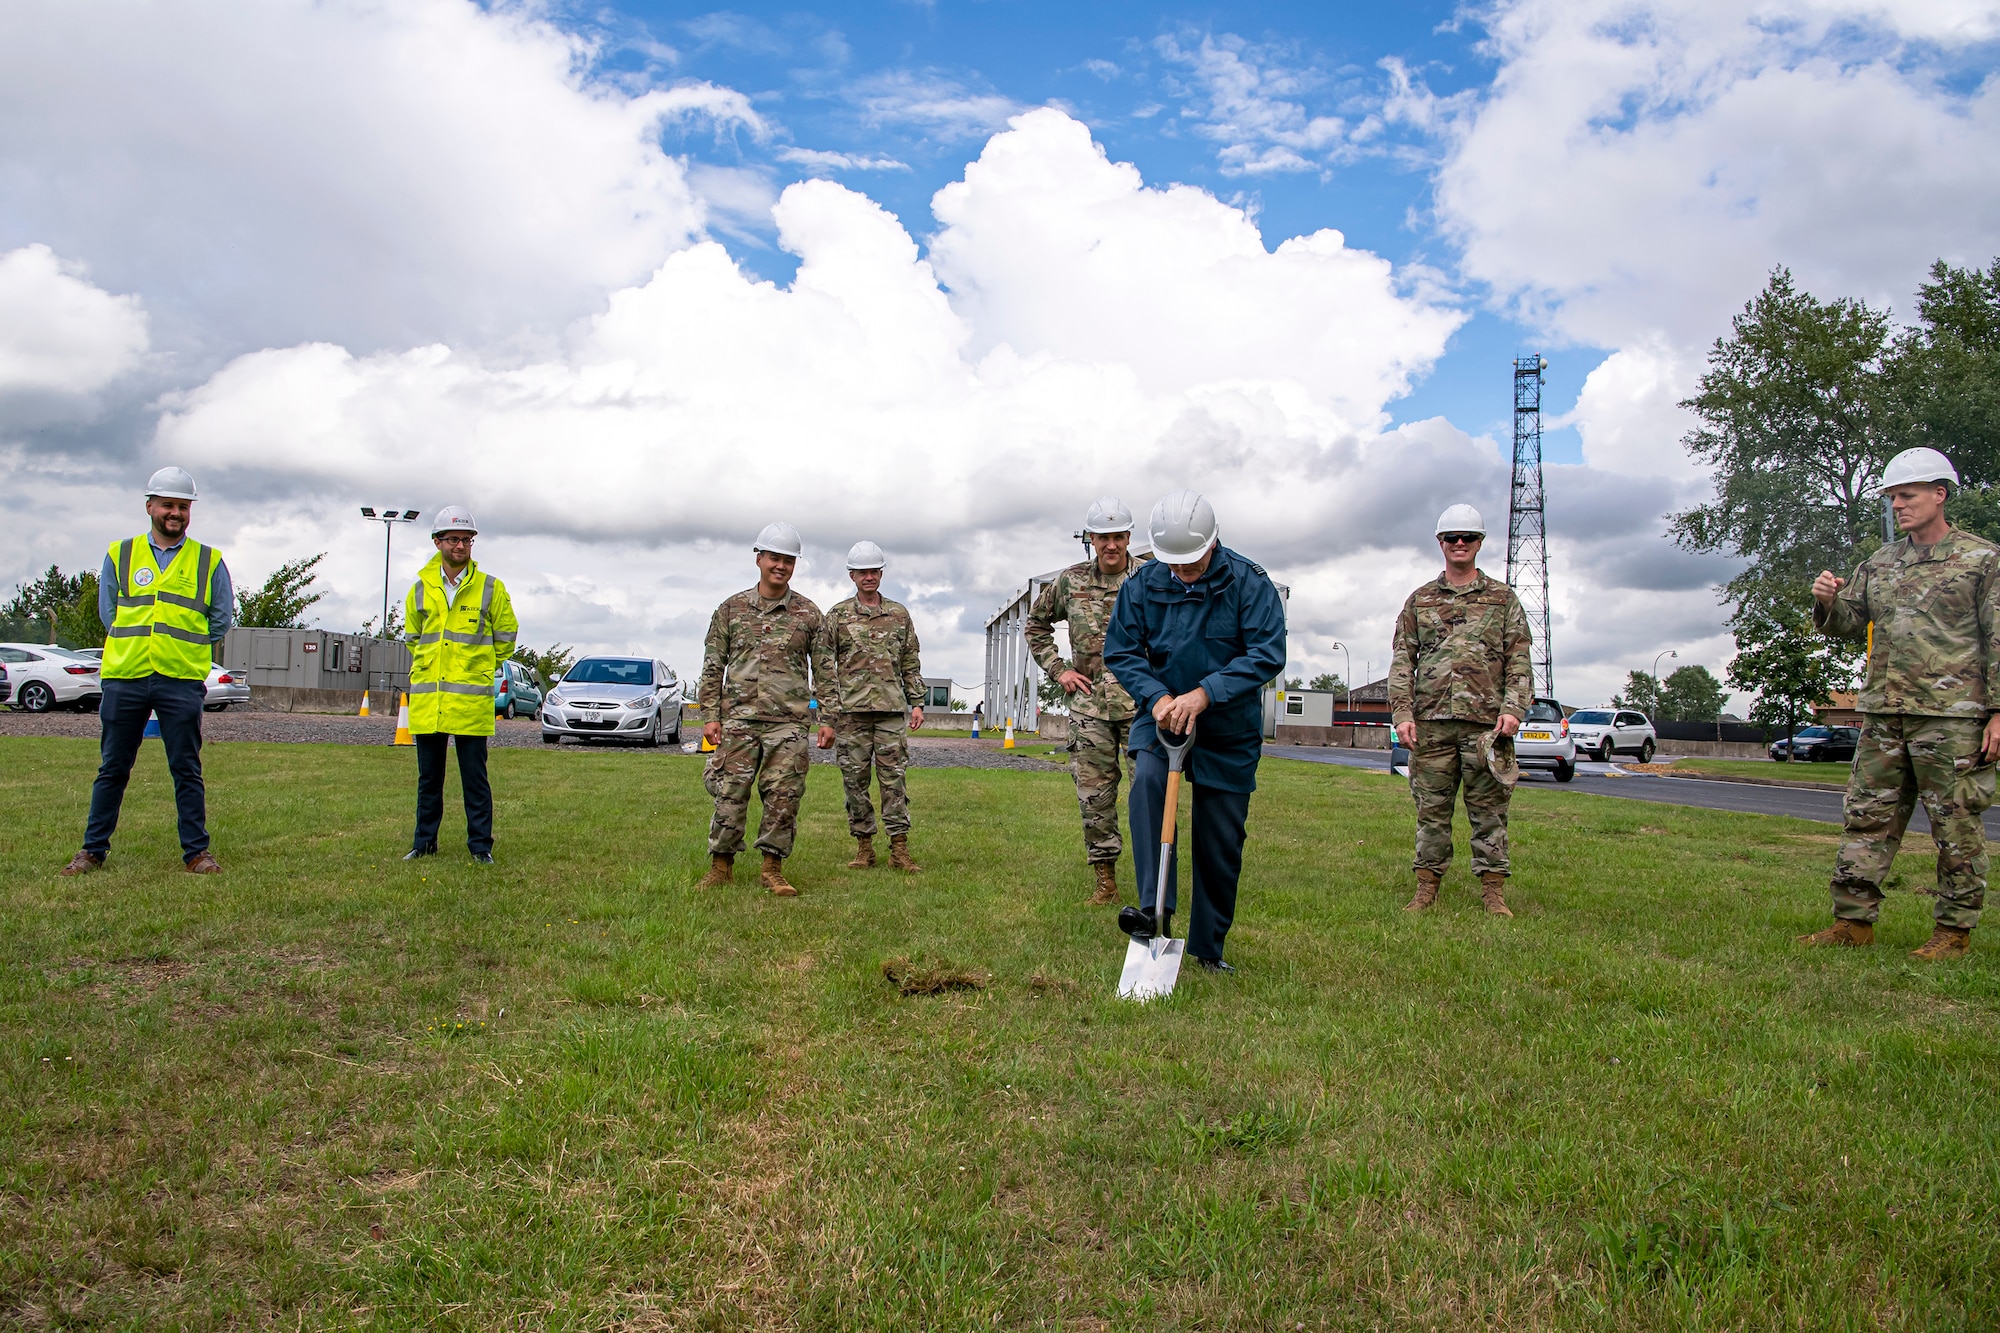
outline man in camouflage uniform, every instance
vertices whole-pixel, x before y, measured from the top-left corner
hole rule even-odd
[[[910,874],[921,870],[908,851],[909,818],[905,779],[908,728],[922,726],[924,688],[920,670],[918,638],[907,608],[880,595],[885,556],[878,544],[863,540],[849,550],[847,564],[857,595],[837,604],[827,613],[814,647],[814,673],[824,714],[817,741],[822,749],[837,745],[837,759],[843,778],[850,829],[858,848],[849,868],[866,869],[877,864],[872,841],[878,825],[869,794],[871,772],[879,779],[882,825],[890,836],[890,865]]]
[[[1503,895],[1510,868],[1506,819],[1514,775],[1513,739],[1532,701],[1531,633],[1524,610],[1511,588],[1476,569],[1476,559],[1484,538],[1484,522],[1474,507],[1461,504],[1446,508],[1435,528],[1447,564],[1442,575],[1411,593],[1397,618],[1388,691],[1396,733],[1411,753],[1411,782],[1417,808],[1414,869],[1420,886],[1405,910],[1422,911],[1436,902],[1442,877],[1453,856],[1451,821],[1460,786],[1472,833],[1472,861],[1487,912],[1512,917]]]
[[[2000,756],[2000,640],[2000,547],[1947,524],[1943,506],[1958,477],[1948,458],[1934,450],[1915,447],[1892,458],[1881,483],[1904,537],[1877,550],[1846,581],[1823,571],[1814,582],[1814,625],[1829,636],[1866,644],[1872,621],[1873,637],[1859,706],[1865,718],[1845,800],[1843,836],[1831,884],[1834,925],[1800,939],[1810,945],[1870,946],[1883,895],[1881,888],[1918,800],[1926,810],[1937,852],[1933,934],[1913,955],[1929,962],[1966,952],[1983,905],[1988,865],[1981,814],[1995,799],[1994,760]]]
[[[762,884],[776,896],[795,896],[798,890],[785,879],[781,863],[792,853],[798,809],[804,793],[810,756],[805,722],[814,697],[809,672],[811,649],[823,621],[818,607],[788,586],[803,544],[795,528],[782,522],[766,525],[755,542],[759,584],[725,600],[714,613],[707,633],[699,694],[701,706],[711,711],[703,733],[714,749],[703,778],[715,804],[709,839],[712,866],[699,887],[719,886],[732,880],[735,856],[743,847],[751,786],[755,783],[763,806],[756,847],[763,853]]]
[[[1039,667],[1063,687],[1070,716],[1072,769],[1081,811],[1087,859],[1097,882],[1092,904],[1117,902],[1116,864],[1122,850],[1118,818],[1121,756],[1125,753],[1137,705],[1103,664],[1103,642],[1119,592],[1135,564],[1128,547],[1134,522],[1130,512],[1116,497],[1100,497],[1087,513],[1084,529],[1094,557],[1064,569],[1038,596],[1025,623],[1025,641]],[[1067,662],[1057,652],[1053,625],[1067,620],[1072,656]]]

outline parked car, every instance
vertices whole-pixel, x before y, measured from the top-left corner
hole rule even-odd
[[[534,716],[542,705],[545,693],[535,672],[523,664],[508,660],[500,663],[494,675],[495,713],[511,719],[519,715]]]
[[[204,707],[205,711],[220,712],[233,703],[246,705],[250,702],[251,691],[247,676],[237,672],[227,671],[218,664],[211,666],[206,679]]]
[[[1522,769],[1552,769],[1557,782],[1569,782],[1575,777],[1577,748],[1560,703],[1553,699],[1539,697],[1533,700],[1516,740],[1517,760]]]
[[[60,705],[85,710],[95,708],[101,700],[102,690],[99,661],[76,652],[51,645],[0,642],[0,664],[5,664],[13,690],[12,707],[26,712],[46,712]]]
[[[1781,762],[1793,760],[1825,762],[1834,761],[1852,761],[1855,756],[1860,734],[1859,727],[1830,727],[1816,725],[1799,730],[1790,740],[1779,740],[1768,747],[1771,759]]]
[[[1598,762],[1608,762],[1616,752],[1637,755],[1642,762],[1651,762],[1657,749],[1657,732],[1650,720],[1637,710],[1611,708],[1580,710],[1569,716],[1570,732],[1578,751],[1591,754]]]
[[[543,743],[558,744],[564,735],[634,742],[645,746],[680,742],[683,684],[664,661],[634,656],[599,656],[582,659],[570,668],[540,706]]]
[[[11,696],[11,685],[4,664],[0,664],[0,704],[6,703]]]

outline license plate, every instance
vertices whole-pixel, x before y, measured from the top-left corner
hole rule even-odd
[[[1521,738],[1530,741],[1549,741],[1553,739],[1552,733],[1544,731],[1524,731]]]

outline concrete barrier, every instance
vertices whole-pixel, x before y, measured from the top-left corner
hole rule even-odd
[[[290,713],[357,714],[366,691],[253,685],[249,706],[252,710]],[[396,692],[390,691],[385,701],[381,699],[371,700],[371,713],[393,717],[397,703]]]
[[[1272,743],[1277,744],[1385,750],[1389,748],[1391,730],[1388,726],[1354,725],[1338,725],[1326,727],[1291,726],[1280,724],[1275,726]]]
[[[1673,740],[1660,740],[1657,744],[1657,751],[1660,756],[1747,759],[1768,759],[1768,747],[1761,743]]]

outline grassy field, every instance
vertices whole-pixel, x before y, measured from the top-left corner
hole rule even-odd
[[[1107,909],[1088,909],[1074,799],[1061,772],[912,771],[920,879],[849,870],[836,773],[814,769],[790,902],[752,886],[695,893],[707,804],[691,757],[496,750],[500,864],[479,871],[455,854],[403,865],[414,760],[409,750],[233,744],[207,751],[220,878],[181,875],[157,749],[148,750],[111,866],[83,881],[53,875],[77,844],[95,747],[84,741],[0,740],[0,881],[7,929],[0,943],[0,1323],[23,1327],[708,1329],[1981,1328],[2000,1322],[2000,955],[1981,931],[1969,960],[1923,968],[1904,955],[1928,931],[1927,901],[1895,894],[1873,951],[1804,954],[1790,937],[1825,921],[1830,828],[1533,789],[1516,798],[1515,921],[1484,917],[1460,859],[1437,912],[1407,916],[1408,792],[1378,774],[1270,760],[1255,803],[1230,979],[1189,974],[1173,998],[1141,1009],[1110,998],[1122,952]]]
[[[1752,760],[1735,760],[1700,758],[1683,758],[1670,765],[1674,771],[1752,778],[1771,781],[1810,782],[1845,788],[1851,765],[1845,762],[1833,763],[1796,762],[1780,763]]]

